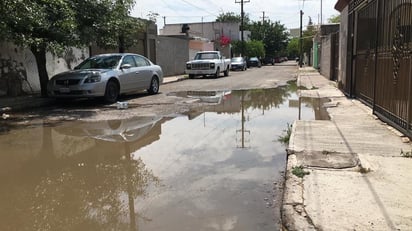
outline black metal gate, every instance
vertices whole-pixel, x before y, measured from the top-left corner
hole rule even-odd
[[[349,22],[353,21],[353,25],[349,24],[349,32],[354,32],[353,45],[354,46],[352,58],[352,71],[351,84],[355,87],[349,90],[351,94],[366,102],[373,107],[374,113],[384,120],[397,127],[412,138],[412,0],[356,0],[350,2],[350,9]]]
[[[339,32],[331,34],[331,55],[332,59],[331,68],[331,72],[330,70],[331,75],[330,80],[335,81],[338,79],[339,69]]]
[[[375,0],[356,12],[356,21],[355,54],[356,59],[355,60],[355,95],[369,104],[372,105],[374,96],[375,74],[376,49],[377,31],[376,25],[377,19],[377,0]]]

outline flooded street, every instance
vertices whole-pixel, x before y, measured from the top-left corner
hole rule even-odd
[[[173,115],[166,117],[149,116],[97,122],[67,122],[54,126],[36,126],[0,133],[0,230],[167,230],[171,231],[192,230],[279,230],[280,224],[279,204],[282,198],[283,175],[286,159],[285,145],[278,141],[279,137],[285,135],[289,124],[298,119],[328,119],[327,114],[318,101],[299,99],[296,94],[296,84],[292,84],[274,89],[267,89],[209,92],[170,92],[169,97],[186,97],[190,100],[210,103],[183,115]]]

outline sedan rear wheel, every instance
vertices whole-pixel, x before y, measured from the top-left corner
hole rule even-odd
[[[159,90],[159,79],[158,81],[157,77],[153,77],[151,81],[150,87],[147,91],[150,93],[148,94],[157,94]]]
[[[119,94],[119,87],[117,83],[114,81],[112,80],[107,83],[105,91],[104,100],[108,103],[114,103],[117,101]]]

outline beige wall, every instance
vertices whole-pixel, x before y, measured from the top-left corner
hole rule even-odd
[[[191,23],[187,25],[191,28],[190,29],[187,34],[191,37],[197,37],[206,38],[212,41],[219,39],[222,35],[226,36],[235,41],[239,39],[239,23],[232,23],[210,22],[206,22],[204,23]],[[166,24],[161,31],[162,35],[184,35],[181,30],[183,24]]]
[[[0,96],[6,96],[4,95],[15,96],[25,94],[31,94],[40,92],[40,85],[37,66],[35,58],[31,51],[28,49],[19,47],[12,43],[4,42],[0,44]],[[88,49],[71,48],[63,57],[59,57],[48,52],[46,56],[47,68],[49,78],[56,74],[68,70],[70,66],[72,68],[83,60],[88,57]]]
[[[202,51],[211,51],[215,50],[214,45],[214,43],[200,40],[190,40],[189,43],[189,59],[192,61],[197,52]]]
[[[157,64],[161,66],[163,71],[165,77],[166,76],[177,75],[184,74],[185,67],[185,63],[189,60],[189,52],[188,54],[189,46],[189,41],[185,38],[178,38],[163,36],[159,36],[156,42],[157,50],[156,48]]]

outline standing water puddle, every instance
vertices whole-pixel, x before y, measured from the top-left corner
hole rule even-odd
[[[173,118],[141,117],[118,121],[106,121],[94,123],[70,122],[54,127],[38,127],[16,130],[0,136],[0,205],[0,230],[206,230],[278,230],[280,226],[279,206],[281,201],[281,190],[286,159],[285,146],[278,141],[279,136],[284,135],[288,125],[298,118],[309,119],[325,114],[321,106],[313,104],[312,100],[299,100],[295,93],[296,86],[290,85],[275,89],[235,91],[211,94],[203,93],[196,95],[203,97],[214,97],[210,104],[187,115]],[[176,93],[175,96],[193,97],[194,93],[186,94]]]

